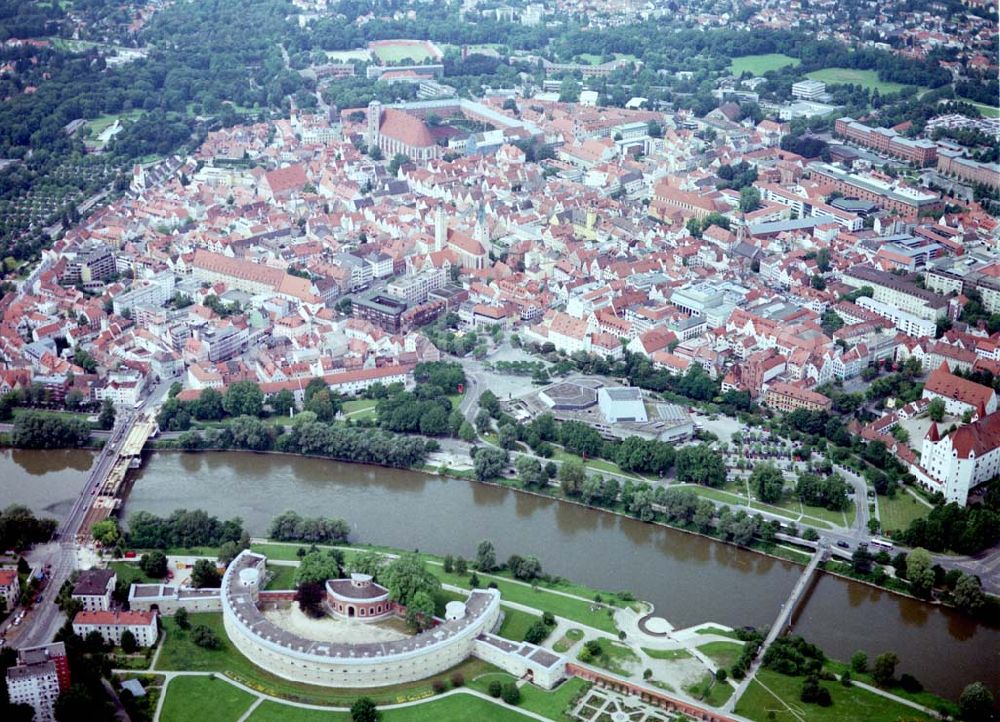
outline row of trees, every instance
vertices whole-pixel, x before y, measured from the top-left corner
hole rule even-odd
[[[44,543],[50,539],[57,526],[57,522],[53,519],[47,518],[37,518],[29,508],[18,505],[12,505],[0,512],[0,549],[22,550],[38,543]]]
[[[192,510],[178,509],[167,517],[161,517],[146,511],[137,511],[129,517],[127,538],[130,545],[137,548],[164,549],[173,547],[186,548],[205,546],[218,547],[227,542],[242,543],[247,539],[242,520],[238,518],[222,521],[202,510]]]
[[[41,412],[26,411],[15,418],[11,435],[11,442],[15,447],[36,449],[77,448],[86,444],[90,436],[91,428],[88,422],[78,418],[58,416]]]
[[[279,515],[272,520],[268,529],[268,537],[280,541],[303,541],[313,543],[347,543],[350,531],[350,526],[343,518],[328,518],[322,517],[304,518],[295,512],[290,510]]]

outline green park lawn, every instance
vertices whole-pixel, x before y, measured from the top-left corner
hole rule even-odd
[[[896,722],[901,719],[910,720],[925,720],[930,719],[916,710],[884,698],[855,686],[846,689],[838,682],[820,682],[829,690],[834,703],[828,707],[802,703],[799,698],[804,677],[788,676],[762,668],[735,706],[736,713],[760,722],[800,722],[804,717],[811,722],[840,722],[844,720],[864,720],[868,722]]]
[[[738,638],[735,631],[723,629],[723,628],[712,626],[705,626],[707,627],[702,627],[696,630],[696,634],[703,635],[710,635],[726,637],[736,640]]]
[[[640,660],[636,654],[628,645],[607,639],[601,639],[601,654],[591,660],[590,664],[607,670],[612,673],[626,677],[633,673]],[[585,653],[582,647],[580,654]]]
[[[699,650],[714,661],[721,667],[728,669],[734,664],[741,654],[743,647],[742,643],[716,641],[698,646]]]
[[[552,691],[546,691],[529,684],[521,686],[521,701],[519,707],[559,722],[576,722],[577,719],[566,714],[571,702],[590,684],[579,678],[574,677],[567,680]],[[470,688],[486,693],[491,682],[498,681],[502,684],[517,681],[512,675],[500,671],[483,675],[467,682]]]
[[[134,583],[140,584],[145,583],[160,583],[166,580],[156,579],[151,577],[141,570],[137,563],[121,562],[110,562],[107,566],[116,572],[118,581],[130,585]]]
[[[778,53],[752,55],[735,58],[731,61],[729,68],[732,73],[738,76],[748,71],[756,76],[760,76],[769,71],[774,70],[790,65],[798,66],[801,61],[797,58]]]
[[[651,658],[659,660],[673,661],[692,658],[692,654],[686,649],[661,650],[649,648],[642,648],[642,651]]]
[[[724,704],[732,695],[734,691],[733,687],[729,684],[725,682],[718,682],[711,673],[706,673],[700,681],[696,683],[688,685],[684,688],[686,692],[694,698],[712,706],[718,707]]]
[[[908,528],[911,522],[917,519],[926,517],[931,510],[928,506],[920,501],[904,490],[897,490],[894,498],[883,496],[878,496],[878,506],[881,523],[883,530],[904,530]]]
[[[984,117],[993,118],[1000,117],[1000,107],[988,105],[972,101],[967,101],[972,103],[976,107],[977,107]]]
[[[617,474],[636,479],[642,479],[639,475],[623,470],[616,464],[610,461],[603,459],[588,459],[585,461],[579,456],[560,448],[556,448],[552,456],[553,460],[563,462],[572,460],[577,461],[582,461],[586,469],[590,471]]]
[[[267,564],[267,572],[273,575],[266,584],[265,589],[274,590],[287,590],[295,588],[295,575],[297,568],[292,566],[284,565],[275,565]]]
[[[357,420],[370,418],[375,419],[375,408],[377,404],[377,400],[371,399],[357,399],[344,402],[342,405],[341,410],[344,416]]]
[[[540,621],[541,617],[537,615],[533,615],[523,611],[511,608],[502,604],[502,611],[504,615],[504,619],[498,632],[499,635],[508,639],[519,642],[524,641],[526,632],[536,621]]]
[[[206,711],[210,709],[212,722],[235,722],[243,716],[254,701],[254,697],[223,680],[205,676],[176,677],[168,683],[166,696],[160,718],[161,722],[201,722],[206,719]]]
[[[874,90],[878,90],[880,94],[894,93],[899,91],[908,86],[898,83],[880,80],[876,71],[872,70],[863,70],[843,68],[824,68],[807,74],[808,78],[821,81],[830,84],[854,84]]]
[[[777,504],[768,504],[750,499],[750,507],[801,523],[805,523],[815,527],[828,529],[837,526],[849,526],[853,521],[856,511],[853,505],[848,512],[831,511],[822,507],[806,505],[793,498],[786,498]],[[694,492],[696,495],[726,504],[747,505],[749,499],[741,489],[730,483],[722,489],[712,488],[693,484],[679,485]]]

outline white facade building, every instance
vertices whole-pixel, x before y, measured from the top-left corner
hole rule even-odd
[[[139,647],[149,647],[155,644],[158,636],[157,615],[156,611],[105,611],[83,611],[78,613],[73,621],[73,632],[83,638],[96,630],[108,644],[120,646],[123,633],[131,631]]]
[[[923,441],[919,466],[911,469],[919,480],[934,491],[940,491],[948,502],[953,502],[965,506],[970,490],[1000,474],[1000,413],[993,413],[973,423],[962,426],[952,434],[941,437],[936,424],[932,425]]]
[[[35,711],[34,722],[55,722],[54,706],[60,692],[60,688],[56,665],[51,661],[39,664],[14,666],[7,670],[6,679],[9,697],[11,704],[29,704]]]

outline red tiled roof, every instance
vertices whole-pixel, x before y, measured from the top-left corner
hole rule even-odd
[[[379,132],[397,140],[406,145],[413,147],[427,147],[435,145],[431,132],[424,122],[418,118],[403,111],[388,108],[383,111]]]
[[[974,454],[978,457],[1000,446],[1000,413],[994,413],[973,423],[961,426],[952,436],[952,447],[959,458],[966,459]]]
[[[93,625],[113,625],[144,626],[150,624],[155,617],[155,612],[148,611],[109,611],[100,610],[96,611],[80,611],[74,619],[74,624]]]
[[[977,408],[981,405],[985,406],[993,396],[994,392],[991,388],[960,377],[951,373],[946,362],[942,362],[941,366],[930,375],[924,386],[924,390],[946,397]]]
[[[5,587],[11,585],[17,578],[17,574],[16,570],[0,570],[0,585]]]

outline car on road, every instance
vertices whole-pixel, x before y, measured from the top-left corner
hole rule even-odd
[[[846,542],[842,540],[836,542],[836,545],[841,548],[848,549],[850,548],[850,545]]]

